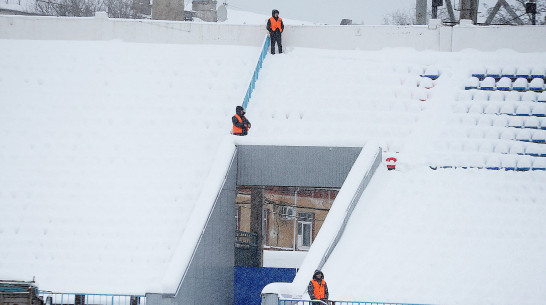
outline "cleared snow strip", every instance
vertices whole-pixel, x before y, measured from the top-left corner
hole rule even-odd
[[[217,198],[225,182],[227,173],[232,162],[236,152],[236,148],[233,142],[232,136],[227,136],[223,138],[211,168],[216,169],[209,173],[202,189],[203,190],[198,200],[186,226],[186,230],[175,251],[161,283],[161,287],[154,287],[160,291],[147,291],[155,293],[171,293],[178,292],[179,285],[182,281],[193,258],[194,253],[206,227],[207,223],[212,212]]]
[[[292,283],[273,283],[268,285],[262,290],[262,294],[276,294],[284,298],[301,298],[306,286],[314,271],[322,267],[335,247],[342,235],[345,227],[355,206],[378,166],[381,160],[381,149],[376,145],[369,144],[365,145],[347,177],[322,227],[311,247],[300,269]]]

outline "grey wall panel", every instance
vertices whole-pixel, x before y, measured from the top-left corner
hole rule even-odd
[[[334,187],[341,187],[344,181],[362,148],[358,147],[313,147],[279,146],[241,145],[238,149],[238,162],[237,185],[289,186]]]
[[[174,303],[180,305],[202,305],[206,304],[223,305],[233,305],[233,276],[235,229],[235,216],[236,178],[237,168],[237,158],[235,157],[227,173],[225,183],[215,203],[213,210],[209,216],[209,220],[195,251],[193,258],[183,279],[178,293],[174,298]]]

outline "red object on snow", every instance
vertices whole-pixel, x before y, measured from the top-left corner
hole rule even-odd
[[[390,157],[386,159],[387,165],[387,169],[390,170],[394,170],[396,166],[397,159],[394,157]]]

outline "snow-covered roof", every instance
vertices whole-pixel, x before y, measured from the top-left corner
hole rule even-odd
[[[542,284],[546,281],[546,264],[543,258],[546,251],[546,225],[543,220],[546,216],[546,174],[542,172],[523,173],[515,172],[471,170],[443,170],[433,171],[418,169],[402,172],[388,172],[383,168],[371,182],[352,215],[341,240],[323,268],[332,299],[435,304],[540,304],[546,297]]]
[[[101,42],[35,41],[1,40],[0,56],[0,215],[11,215],[0,223],[0,278],[28,279],[35,275],[41,289],[114,293],[161,292],[158,286],[174,256],[207,176],[216,170],[211,164],[219,142],[229,134],[234,107],[241,103],[257,60],[259,47],[139,44],[116,41]],[[441,190],[457,192],[466,200],[477,200],[483,209],[495,209],[497,204],[544,203],[544,188],[526,189],[546,180],[543,173],[510,173],[474,170],[450,176],[451,171],[429,169],[443,166],[478,167],[499,159],[505,166],[534,165],[528,151],[543,151],[541,144],[516,141],[516,128],[508,127],[508,114],[466,113],[475,101],[463,87],[474,66],[497,66],[500,62],[517,67],[546,64],[544,53],[529,53],[518,58],[517,53],[465,51],[452,53],[398,49],[375,51],[320,50],[285,46],[285,54],[267,57],[247,112],[252,125],[249,136],[242,141],[265,144],[279,143],[312,144],[321,139],[342,146],[362,145],[371,139],[380,144],[386,156],[397,155],[399,172],[381,174],[378,179],[390,178],[406,194],[404,203],[423,211],[419,203],[425,184],[412,193],[413,179],[439,186],[427,202],[444,199]],[[360,288],[360,295],[350,295],[337,287],[333,269],[346,265],[326,265],[328,279],[333,280],[332,294],[340,298],[366,299],[377,296],[382,300],[395,295],[373,295]],[[441,73],[429,89],[419,88],[419,77],[428,67],[433,67]],[[506,189],[506,198],[491,195],[506,177],[516,186]],[[381,209],[383,197],[374,197],[369,206]],[[526,234],[532,227],[524,226],[515,230]],[[469,212],[466,202],[457,213]],[[444,203],[452,210],[458,202]],[[493,118],[505,119],[497,127]],[[474,179],[479,187],[468,188]],[[546,127],[543,117],[537,124]],[[471,100],[456,100],[464,95]],[[482,104],[473,107],[486,111]],[[441,217],[446,212],[434,210]]]
[[[255,47],[133,44],[116,41],[105,42],[33,41],[2,40],[0,54],[0,207],[0,278],[15,279],[32,279],[35,275],[41,289],[71,292],[129,293],[162,292],[159,284],[183,235],[214,158],[219,140],[230,132],[231,117],[245,92],[259,48]]]

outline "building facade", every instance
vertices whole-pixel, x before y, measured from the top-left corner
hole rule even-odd
[[[264,249],[273,250],[304,251],[308,250],[320,229],[340,189],[320,188],[288,187],[264,187],[264,200],[262,230],[263,234],[262,239]],[[237,208],[237,229],[243,231],[250,231],[250,219],[251,187],[239,186],[236,202]]]

